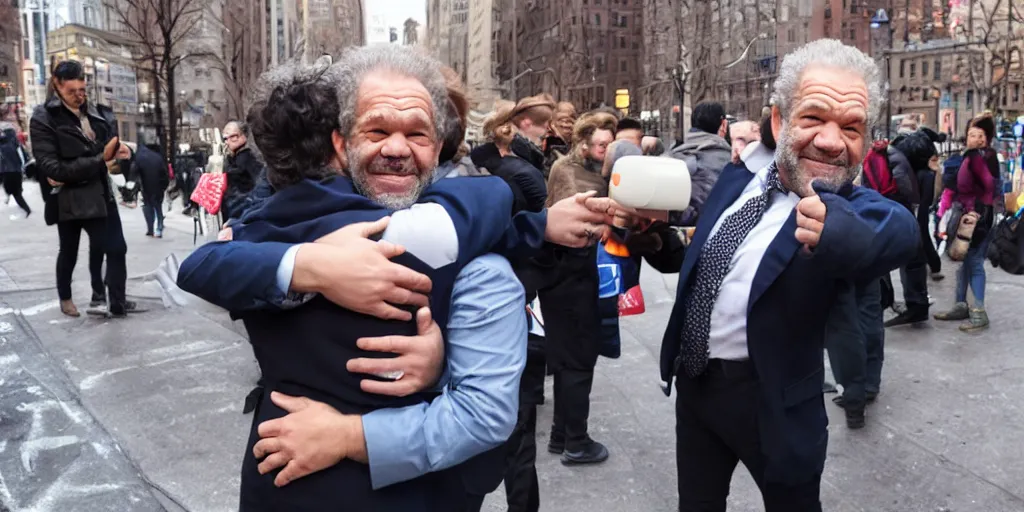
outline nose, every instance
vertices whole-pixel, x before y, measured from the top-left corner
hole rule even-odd
[[[842,130],[837,123],[826,123],[815,136],[813,143],[816,149],[830,156],[838,156],[846,147],[841,135]]]
[[[381,151],[381,156],[391,158],[408,158],[411,154],[411,149],[409,146],[408,140],[403,133],[397,132],[391,134],[384,142]]]

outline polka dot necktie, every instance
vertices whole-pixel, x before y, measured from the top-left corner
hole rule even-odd
[[[704,245],[694,271],[696,275],[694,284],[685,302],[685,321],[681,339],[681,350],[677,367],[691,379],[701,375],[706,369],[709,358],[709,337],[711,313],[718,296],[722,282],[730,269],[733,256],[745,238],[760,220],[768,206],[773,191],[787,193],[779,179],[777,168],[774,163],[769,168],[766,188],[761,194],[748,200],[740,209],[725,219],[717,231]]]

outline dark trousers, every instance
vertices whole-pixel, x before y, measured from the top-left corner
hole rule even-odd
[[[104,248],[107,264],[105,279],[109,296],[110,312],[115,313],[123,312],[126,301],[126,282],[127,278],[126,257],[127,248],[117,204],[108,203],[108,214],[106,218]]]
[[[820,512],[820,476],[802,485],[792,486],[767,481],[765,477],[766,460],[762,452],[758,424],[759,385],[750,362],[730,362],[710,360],[707,372],[695,379],[677,378],[676,426],[679,512],[725,512],[731,481],[737,464],[741,462],[746,466],[762,493],[766,512]]]
[[[164,214],[162,210],[163,194],[144,194],[142,210],[146,220],[147,228],[147,234],[154,234],[154,222],[157,232],[162,232],[164,228]]]
[[[545,375],[545,357],[541,350],[528,350],[527,360],[520,384],[520,404],[516,427],[507,442],[508,452],[504,481],[509,512],[537,512],[539,508],[539,485],[536,468],[536,439],[537,405],[543,397],[543,390]],[[540,338],[536,336],[530,335],[531,342]]]
[[[926,254],[925,243],[920,243],[914,256],[906,265],[900,268],[900,277],[904,293],[904,297],[908,311],[921,310],[927,311],[929,307],[927,282],[928,276],[928,263]]]
[[[884,357],[884,331],[880,292],[880,281],[876,279],[865,283],[854,285],[842,283],[845,288],[839,295],[828,320],[826,342],[830,364],[837,383],[843,386],[843,401],[855,409],[866,402],[866,393],[878,394]]]
[[[83,229],[88,234],[90,241],[90,272],[92,279],[93,297],[108,297],[111,312],[119,312],[123,310],[126,299],[126,244],[116,203],[108,202],[107,208],[108,214],[106,218],[82,220],[63,221],[58,223],[60,246],[57,262],[57,281],[58,293],[61,300],[70,300],[72,275],[76,264],[80,239]],[[107,261],[106,275],[101,281],[100,277],[104,256]]]
[[[31,213],[31,209],[23,197],[23,189],[22,184],[23,178],[21,172],[10,172],[0,174],[2,177],[3,187],[6,193],[14,198],[17,204],[27,215]]]
[[[941,260],[927,223],[919,224],[924,252],[928,267],[932,273],[939,273],[941,270]]]
[[[56,267],[57,289],[60,300],[72,300],[71,284],[74,270],[77,263],[81,234],[83,230],[88,234],[90,246],[89,251],[89,269],[91,280],[92,294],[94,298],[105,297],[106,293],[102,275],[104,254],[105,227],[105,219],[91,219],[87,220],[73,220],[58,222],[59,246]]]
[[[554,374],[554,410],[552,432],[552,439],[565,439],[565,450],[569,452],[579,451],[591,441],[587,433],[590,404],[590,396],[600,344],[600,318],[598,312],[596,250],[592,249],[563,251],[559,257],[554,284],[540,291],[539,296],[545,321],[547,365]]]

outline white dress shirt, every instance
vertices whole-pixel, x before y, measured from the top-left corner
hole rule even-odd
[[[749,358],[747,342],[747,311],[753,280],[768,247],[779,233],[799,201],[799,197],[794,193],[783,194],[777,191],[772,194],[769,206],[760,220],[746,237],[732,257],[730,269],[722,281],[718,297],[712,310],[710,321],[709,346],[711,359],[744,360]],[[749,200],[763,193],[767,184],[768,165],[757,171],[738,199],[724,211],[713,228],[710,236],[715,236],[725,218],[737,211]]]

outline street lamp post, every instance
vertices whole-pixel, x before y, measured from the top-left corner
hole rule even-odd
[[[876,14],[871,20],[870,28],[877,29],[884,27],[886,31],[886,45],[883,51],[885,65],[886,89],[886,138],[890,140],[891,136],[892,103],[891,98],[891,60],[893,37],[893,30],[890,18],[885,9],[879,9]],[[892,1],[890,0],[890,11]],[[873,39],[877,42],[877,37]]]

